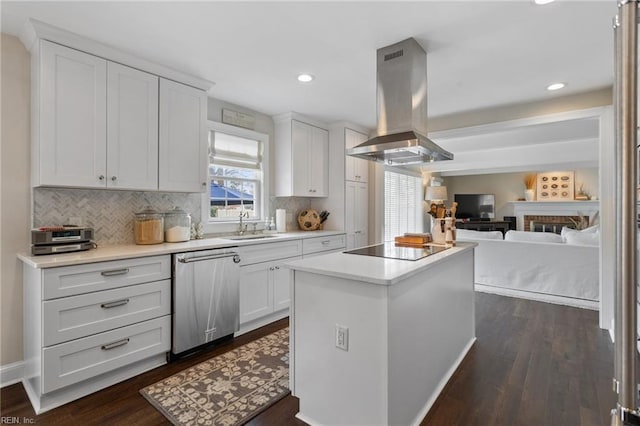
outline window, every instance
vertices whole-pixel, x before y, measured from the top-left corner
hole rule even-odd
[[[209,222],[236,222],[241,212],[247,212],[249,219],[259,220],[263,218],[267,199],[265,192],[265,161],[264,154],[268,137],[255,132],[218,123],[210,122],[209,137],[209,190],[207,196],[208,201],[207,205]]]
[[[384,241],[393,241],[395,236],[402,235],[407,232],[423,232],[422,181],[421,177],[385,170],[384,177]]]

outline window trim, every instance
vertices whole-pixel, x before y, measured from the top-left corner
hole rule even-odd
[[[266,220],[269,211],[270,187],[269,154],[270,150],[268,134],[258,132],[218,122],[207,120],[207,138],[210,132],[219,132],[242,138],[257,140],[262,144],[263,149],[261,162],[262,168],[262,184],[259,191],[260,209],[259,216],[255,219],[246,220],[252,222],[262,223]],[[237,229],[238,219],[228,220],[210,220],[209,215],[210,208],[209,191],[206,191],[201,198],[201,219],[205,233],[211,233],[232,232]],[[207,177],[209,180],[209,157],[207,154]]]

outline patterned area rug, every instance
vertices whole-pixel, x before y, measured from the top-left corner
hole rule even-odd
[[[154,384],[140,390],[143,396],[175,425],[235,425],[244,423],[289,393],[289,329],[285,328],[255,341],[196,365]]]

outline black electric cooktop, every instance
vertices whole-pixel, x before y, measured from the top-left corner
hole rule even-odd
[[[437,246],[419,247],[421,248],[397,246],[392,242],[380,244],[346,251],[344,253],[379,257],[395,259],[415,261],[447,249],[447,247]]]

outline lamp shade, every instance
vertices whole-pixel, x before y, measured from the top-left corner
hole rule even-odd
[[[443,201],[448,199],[447,190],[445,186],[430,186],[426,188],[425,200],[430,201]]]

